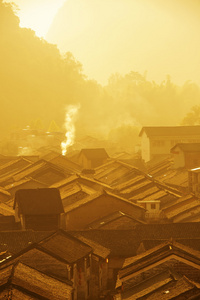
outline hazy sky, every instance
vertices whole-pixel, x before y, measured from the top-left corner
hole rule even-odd
[[[9,2],[14,3],[18,6],[19,10],[17,13],[20,18],[20,24],[22,27],[26,27],[31,28],[35,31],[37,35],[41,37],[45,37],[46,33],[47,33],[52,22],[58,10],[63,4],[66,0],[6,0],[3,2]]]
[[[113,73],[117,72],[125,74],[131,71],[137,71],[141,73],[147,72],[147,78],[159,82],[165,79],[167,74],[170,74],[173,81],[178,84],[182,84],[188,79],[200,84],[200,4],[200,0],[78,0],[15,0],[21,10],[19,14],[21,22],[21,26],[25,26],[33,28],[39,36],[44,36],[48,32],[46,36],[47,40],[58,45],[62,52],[71,51],[78,60],[83,64],[84,72],[89,78],[93,78],[101,83],[105,84],[109,76]]]

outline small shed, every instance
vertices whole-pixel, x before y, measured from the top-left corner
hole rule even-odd
[[[42,188],[40,189],[21,189],[16,192],[15,197],[14,203],[15,217],[16,222],[21,222],[22,229],[31,229],[40,231],[41,230],[55,230],[60,228],[61,220],[61,215],[64,211],[62,201],[60,195],[59,190],[55,188]]]
[[[107,162],[107,160],[109,157],[105,149],[103,148],[95,148],[91,149],[82,149],[78,157],[78,163],[84,168],[88,169],[95,168]]]

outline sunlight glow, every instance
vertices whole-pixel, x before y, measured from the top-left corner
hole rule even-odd
[[[12,0],[4,1],[5,2],[10,2],[15,4],[18,6],[19,10],[17,10],[17,15],[19,16],[20,20],[20,26],[23,27],[30,28],[35,31],[37,36],[45,38],[45,36],[47,33],[56,14],[59,9],[63,4],[66,0],[34,0],[36,1],[31,0],[27,1],[28,0],[17,0],[11,1]]]

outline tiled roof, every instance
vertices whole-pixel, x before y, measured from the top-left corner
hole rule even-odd
[[[52,277],[46,275],[21,263],[18,263],[14,265],[7,267],[4,269],[0,270],[0,278],[1,276],[0,285],[2,285],[8,282],[8,274],[9,276],[9,285],[14,285],[17,289],[17,287],[28,292],[32,293],[36,296],[43,297],[46,299],[62,300],[71,299],[72,287],[69,285]]]
[[[11,195],[5,188],[0,187],[0,194],[2,194],[8,197],[12,196]]]
[[[115,159],[130,159],[134,157],[134,155],[126,152],[118,152],[120,153],[116,153],[113,155],[111,156]]]
[[[90,160],[96,159],[100,159],[100,158],[102,159],[109,158],[109,157],[105,149],[103,148],[94,148],[92,149],[82,149],[80,152],[79,156],[83,155],[87,157],[87,159],[92,159]]]
[[[180,244],[175,241],[167,241],[154,247],[136,256],[125,259],[123,266],[119,273],[120,278],[124,277],[130,274],[131,270],[133,271],[131,272],[136,272],[137,270],[141,270],[147,266],[153,265],[154,263],[159,262],[161,263],[161,260],[169,256],[174,255],[179,256],[185,259],[194,263],[200,264],[200,252],[192,249],[182,244]]]
[[[49,160],[52,163],[58,166],[62,169],[64,169],[66,171],[73,173],[80,173],[82,169],[82,167],[76,163],[75,163],[68,159],[64,156],[63,155],[59,155],[59,156],[53,158]]]
[[[23,158],[17,158],[16,156],[16,160],[12,161],[9,162],[1,166],[0,167],[0,177],[5,176],[18,172],[23,169],[33,164],[33,162]]]
[[[100,181],[110,185],[113,186],[119,185],[121,183],[131,178],[141,174],[141,171],[129,164],[119,161],[114,161],[112,160],[107,163],[95,169],[95,178]]]
[[[160,127],[156,126],[152,127],[143,127],[140,132],[139,135],[140,137],[143,133],[145,131],[148,137],[155,136],[190,136],[195,135],[193,136],[200,135],[200,126],[198,125],[194,125],[196,126],[166,126]]]
[[[120,211],[116,211],[116,212],[110,214],[95,221],[90,224],[89,224],[87,229],[96,229],[105,228],[105,226],[110,224],[116,221],[117,220],[122,219],[121,224],[122,222],[121,227],[126,226],[126,222],[125,225],[123,221],[125,219],[129,219],[129,223],[133,222],[132,223],[132,226],[136,224],[136,223],[141,224],[145,224],[145,222],[136,219],[132,217],[132,216]],[[119,229],[119,227],[118,227],[114,229]],[[119,224],[118,226],[120,226]]]
[[[144,191],[144,192],[139,193],[129,199],[132,200],[144,200],[142,199],[148,200],[155,199],[153,200],[159,199],[167,195],[168,194],[164,191],[159,189],[158,187],[154,186],[155,187],[149,188],[150,189]]]
[[[54,158],[59,156],[61,154],[59,152],[51,150],[50,150],[48,151],[47,152],[47,153],[41,155],[40,158],[41,159],[48,161],[49,161]]]
[[[14,209],[16,205],[18,202],[19,212],[20,213],[28,215],[33,215],[54,214],[59,214],[63,212],[64,212],[63,206],[62,203],[60,196],[59,190],[54,188],[44,188],[40,189],[21,189],[17,191],[16,192],[15,196]]]
[[[46,170],[47,173],[50,169],[51,170],[56,172],[61,175],[60,176],[64,178],[66,176],[70,174],[65,174],[65,172],[57,166],[46,161],[42,160],[36,162],[30,166],[24,169],[23,171],[19,172],[13,176],[14,181],[18,181],[26,177],[32,177],[37,179],[37,174],[42,172],[43,170],[43,174]],[[61,179],[62,178],[58,179],[61,180]],[[40,179],[37,180],[41,181],[40,180]]]
[[[158,181],[154,179],[151,175],[144,174],[143,175],[141,171],[141,174],[136,176],[117,186],[116,185],[114,191],[116,191],[125,197],[130,199],[133,200],[138,200],[142,199],[153,196],[151,197],[161,198],[166,196],[167,195],[171,195],[177,197],[179,196],[181,192],[176,189]],[[156,195],[157,192],[157,197]]]
[[[168,219],[172,219],[175,222],[182,222],[186,221],[190,219],[194,219],[196,215],[198,218],[200,215],[200,205],[199,201],[196,197],[191,194],[190,194],[182,197],[181,197],[170,204],[165,208],[163,208],[163,211],[166,216]]]
[[[63,187],[73,183],[74,182],[76,182],[94,190],[97,191],[104,189],[110,189],[111,191],[111,187],[108,185],[94,179],[92,179],[82,175],[80,175],[74,174],[76,175],[72,175],[67,178],[60,181],[51,185],[50,187],[54,188],[58,188],[59,189]]]
[[[199,237],[200,227],[200,223],[195,223],[189,222],[191,223],[179,223],[159,224],[138,225],[137,225],[135,229],[135,232],[143,239],[151,238],[158,239],[182,238],[197,238]]]
[[[155,300],[162,299],[160,300],[179,299],[189,299],[190,296],[196,295],[200,293],[200,287],[199,283],[195,283],[184,276],[175,277],[170,271],[163,273],[159,274],[147,280],[145,280],[138,285],[128,286],[128,290],[123,292],[123,298],[127,300],[131,300],[135,299],[142,300]],[[125,283],[122,285],[125,286]]]
[[[115,198],[119,200],[134,206],[138,209],[145,211],[146,210],[142,207],[138,205],[133,203],[125,198],[119,196],[107,191],[103,190],[104,191],[98,192],[82,199],[77,201],[76,202],[69,205],[65,207],[65,212],[68,212],[73,210],[81,206],[85,205],[90,202],[94,201],[98,198],[104,196],[102,195],[107,195],[111,197]]]
[[[173,161],[171,157],[167,156],[167,158],[163,158],[163,159],[156,160],[156,158],[153,159],[146,163],[147,167],[148,173],[155,177],[162,176],[166,174],[170,169],[171,171],[171,167],[173,163]]]
[[[161,176],[157,177],[158,180],[168,185],[176,187],[178,190],[180,187],[185,189],[186,191],[188,188],[188,170],[184,169],[179,169],[177,170],[170,170],[163,176]]]
[[[82,192],[86,195],[84,196],[90,195],[96,193],[96,190],[93,189],[83,184],[79,184],[79,183],[80,182],[76,181],[59,188],[59,189],[61,197],[62,200],[67,202],[67,198],[72,197],[74,194],[74,200],[76,199],[76,194],[79,194],[77,193]],[[63,204],[64,206],[64,201]],[[72,201],[74,202],[76,201]]]
[[[194,250],[182,245],[175,242],[169,241],[144,252],[136,256],[125,259],[124,265],[119,272],[119,279],[118,283],[120,286],[123,282],[127,286],[132,286],[136,285],[140,283],[145,279],[149,279],[156,274],[158,274],[163,271],[172,270],[177,273],[177,272],[181,275],[187,274],[188,278],[199,281],[200,275],[200,252]]]
[[[22,185],[29,182],[34,182],[44,186],[48,187],[47,184],[41,182],[37,180],[30,177],[28,178],[24,178],[11,184],[5,186],[4,188],[8,191],[13,189],[14,188]]]
[[[180,244],[184,245],[194,250],[200,251],[200,238],[186,238],[188,239],[180,238],[176,238],[175,241]],[[158,245],[164,243],[167,239],[146,239],[142,241],[138,249],[142,249],[142,252],[150,249],[153,248]]]
[[[146,179],[142,181],[142,182],[131,185],[133,186],[128,186],[122,190],[116,190],[118,191],[122,194],[126,194],[130,197],[136,193],[142,192],[146,189],[152,188],[154,186],[154,182],[150,180]]]
[[[102,195],[102,192],[98,192],[94,194],[93,194],[82,199],[70,204],[66,206],[65,207],[65,213],[66,213],[80,207],[81,206],[85,205],[90,202],[95,200],[97,198]]]
[[[13,286],[11,287],[5,287],[0,293],[0,299],[9,299],[8,297],[11,297],[11,290],[12,292],[12,298],[9,298],[11,299],[15,299],[32,300],[38,300],[38,295],[34,295],[27,292],[28,291],[21,290],[21,288],[17,289],[19,288]]]
[[[40,242],[39,245],[42,249],[44,249],[50,253],[54,254],[57,257],[68,263],[73,263],[84,257],[88,255],[92,252],[92,248],[78,239],[70,235],[63,231],[57,231],[50,236]]]
[[[155,224],[135,225],[135,228],[130,230],[100,230],[102,229],[95,230],[79,231],[80,234],[86,238],[90,239],[94,241],[111,250],[111,255],[115,255],[125,257],[129,257],[135,255],[140,244],[142,240],[147,239],[160,239],[164,240],[172,238],[174,239],[178,238],[187,239],[194,239],[199,238],[200,226],[200,222],[189,223],[179,223],[159,224]]]
[[[78,179],[79,177],[80,176],[76,174],[72,174],[72,175],[51,185],[52,188],[61,188],[61,187],[66,185]]]
[[[78,231],[74,232],[70,231],[69,233],[76,236],[78,234],[99,244],[106,248],[110,249],[111,251],[110,255],[112,256],[127,257],[134,255],[136,255],[136,252],[140,242],[139,236],[136,234],[134,230],[103,230],[97,229],[99,230],[92,230]]]
[[[10,216],[15,214],[14,210],[8,205],[6,204],[8,203],[0,203],[0,215],[6,216]]]
[[[110,253],[110,249],[107,248],[91,240],[84,237],[78,233],[73,235],[75,236],[75,237],[91,247],[93,251],[92,253],[104,259],[107,258],[107,257]]]
[[[139,184],[146,180],[146,177],[145,176],[140,174],[141,175],[132,176],[132,178],[123,182],[123,183],[117,185],[116,184],[114,188],[119,191],[124,191],[122,190],[129,188],[127,187],[131,187],[133,185]]]
[[[145,280],[143,280],[138,284],[134,285],[131,281],[132,280],[124,281],[123,282],[123,297],[126,299],[130,300],[143,298],[147,297],[159,289],[159,290],[166,286],[170,283],[175,282],[179,279],[180,275],[177,279],[177,275],[176,278],[173,273],[168,270],[167,271],[157,274]],[[122,284],[118,281],[118,287]]]
[[[200,284],[196,282],[190,281],[187,277],[183,276],[183,277],[177,280],[174,280],[168,283],[161,288],[157,289],[152,293],[150,295],[150,293],[146,296],[136,298],[139,300],[146,300],[146,299],[150,300],[154,300],[161,299],[159,300],[178,299],[198,299],[195,295],[199,297],[200,297]],[[128,297],[127,300],[129,299]]]
[[[28,230],[25,230],[21,231],[1,231],[0,234],[0,251],[4,251],[7,250],[10,254],[15,254],[21,251],[32,244],[40,241],[51,234],[52,234],[52,232],[44,231],[46,232],[41,231],[35,232],[37,231]]]
[[[10,266],[6,268],[1,270],[0,273],[0,286],[2,286],[7,283],[9,278],[10,278],[12,270],[12,266]]]
[[[28,266],[46,274],[46,275],[53,276],[58,279],[70,283],[68,284],[73,284],[67,280],[68,268],[68,264],[63,262],[61,259],[56,258],[53,254],[49,254],[45,252],[45,250],[40,248],[37,244],[31,244],[31,245],[21,251],[17,254],[10,257],[1,262],[0,267],[1,269],[17,262],[20,262],[27,265]]]

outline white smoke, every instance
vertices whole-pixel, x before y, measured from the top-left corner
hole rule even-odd
[[[80,104],[76,105],[72,105],[68,106],[67,105],[65,118],[65,122],[64,126],[66,130],[65,136],[66,140],[61,143],[62,155],[66,155],[68,147],[73,145],[74,144],[75,134],[75,125],[74,125],[77,114],[80,107]]]

